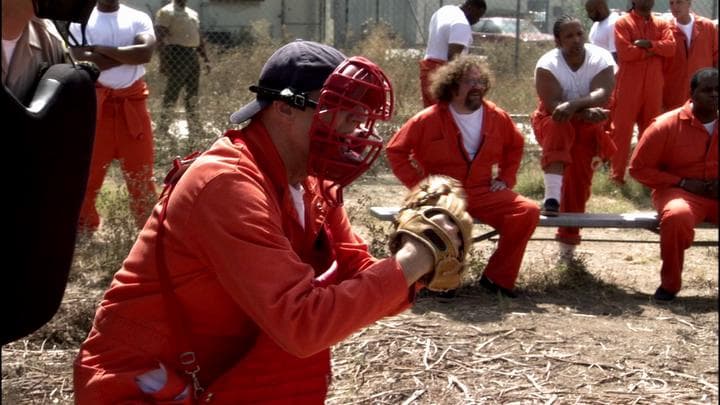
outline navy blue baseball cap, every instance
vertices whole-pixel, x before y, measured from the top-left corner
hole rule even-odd
[[[258,85],[249,87],[251,91],[257,93],[256,99],[241,108],[230,116],[230,123],[241,124],[249,119],[276,100],[284,100],[297,107],[305,108],[304,94],[322,88],[326,78],[347,58],[341,52],[330,46],[311,41],[296,40],[277,49],[266,62],[261,72]]]

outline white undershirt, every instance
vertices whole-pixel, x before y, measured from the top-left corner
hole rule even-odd
[[[677,18],[675,21],[678,27],[682,30],[686,37],[686,45],[688,49],[690,48],[692,36],[692,32],[695,19],[694,18],[692,14],[690,14],[690,21],[689,23],[684,25],[677,21]]]
[[[474,159],[477,152],[482,141],[482,125],[484,110],[483,106],[471,113],[467,114],[458,113],[450,104],[450,110],[455,121],[461,133],[465,149],[471,160]]]
[[[298,183],[297,185],[290,185],[289,189],[293,200],[294,206],[298,215],[299,220],[302,227],[305,228],[305,209],[303,195],[304,197],[304,189],[302,185]]]
[[[708,123],[703,124],[703,125],[706,129],[710,135],[712,135],[716,124],[717,124],[718,120],[717,119]]]
[[[3,58],[4,56],[6,65],[9,65],[12,59],[13,54],[17,44],[20,38],[20,35],[18,38],[11,40],[7,40],[3,39],[2,42]]]

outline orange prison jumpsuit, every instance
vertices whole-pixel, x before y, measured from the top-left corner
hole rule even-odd
[[[88,183],[79,221],[81,228],[94,231],[99,227],[100,220],[96,207],[96,198],[101,188],[110,163],[115,159],[119,159],[131,200],[130,207],[137,226],[141,228],[146,221],[156,199],[155,185],[153,181],[153,165],[154,155],[151,122],[146,103],[149,92],[145,80],[139,79],[130,86],[122,89],[112,89],[96,83],[97,107],[96,131]]]
[[[461,134],[446,103],[441,102],[421,111],[404,124],[388,143],[386,151],[391,168],[399,180],[409,188],[430,174],[446,175],[462,181],[468,196],[468,212],[475,218],[497,230],[500,236],[497,248],[489,260],[484,272],[489,279],[504,288],[512,289],[517,278],[526,246],[539,220],[539,208],[536,203],[512,191],[523,152],[524,139],[507,113],[486,99],[484,106],[484,116],[482,129],[483,139],[475,157],[472,161],[464,148]],[[496,178],[505,182],[508,188],[494,193],[489,190],[493,176],[493,165],[499,169]]]
[[[618,151],[611,157],[611,177],[618,182],[623,182],[630,152],[633,127],[636,122],[641,135],[653,118],[662,112],[662,99],[663,77],[662,66],[664,58],[673,57],[675,50],[675,42],[668,22],[654,16],[646,21],[633,10],[617,20],[615,26],[616,46],[619,69],[616,75],[616,84],[614,92],[615,105],[612,110],[612,136]],[[655,55],[649,56],[646,50],[635,46],[633,42],[639,39],[646,39],[652,42],[651,50]]]
[[[531,122],[535,136],[542,149],[541,165],[544,169],[551,162],[564,162],[564,168],[560,212],[585,212],[586,203],[590,197],[593,174],[592,162],[593,156],[599,156],[604,160],[610,157],[616,149],[614,144],[605,130],[606,122],[590,123],[576,119],[564,122],[558,122],[552,119],[552,114],[547,112],[543,104],[539,103],[538,107],[531,116]],[[556,239],[564,243],[575,245],[579,244],[581,239],[579,227],[560,227],[556,234]]]
[[[687,39],[683,31],[672,21],[670,25],[676,44],[674,57],[664,59],[663,69],[665,81],[663,92],[663,104],[666,111],[681,107],[690,97],[690,81],[695,72],[701,68],[718,66],[718,31],[713,22],[706,18],[694,15],[695,20],[689,49],[687,45]]]
[[[430,94],[430,75],[440,67],[448,63],[449,62],[437,59],[424,59],[419,62],[420,68],[420,77],[421,93],[424,107],[428,107],[436,103],[438,101]]]
[[[718,178],[718,131],[717,123],[711,136],[693,115],[690,101],[682,107],[663,114],[645,131],[632,156],[630,163],[630,174],[643,185],[653,189],[652,194],[653,203],[659,214],[660,222],[660,246],[662,262],[661,273],[661,287],[671,293],[677,293],[681,288],[681,276],[684,258],[684,250],[691,246],[694,236],[694,226],[706,220],[718,225],[718,201],[688,192],[677,186],[682,178],[691,178],[709,180]]]
[[[229,131],[187,170],[170,196],[166,219],[165,248],[168,271],[182,308],[177,308],[187,319],[189,334],[200,368],[199,377],[206,395],[219,404],[271,403],[323,403],[330,379],[330,346],[380,318],[406,309],[414,298],[414,288],[408,289],[401,268],[393,258],[378,261],[369,255],[366,245],[352,230],[344,209],[329,207],[322,198],[316,179],[305,180],[305,230],[301,227],[289,189],[283,163],[261,122],[255,121],[241,131]],[[104,297],[87,340],[82,344],[74,368],[74,385],[77,404],[150,403],[173,399],[183,389],[178,366],[175,332],[168,323],[155,261],[155,248],[160,208],[158,204]],[[158,366],[162,362],[169,370],[172,387],[154,396],[141,393],[134,378]],[[315,278],[336,263],[335,275],[322,283]]]

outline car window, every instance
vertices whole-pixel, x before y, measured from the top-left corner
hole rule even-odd
[[[494,21],[490,20],[484,20],[477,31],[481,31],[479,32],[498,34],[502,33],[502,31],[501,27],[497,25]]]

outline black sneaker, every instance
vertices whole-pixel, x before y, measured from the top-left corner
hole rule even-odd
[[[484,275],[479,279],[479,285],[489,292],[493,294],[498,294],[498,293],[507,298],[517,298],[517,294],[513,291],[509,289],[504,288],[496,284]]]
[[[669,302],[674,300],[676,296],[676,294],[671,293],[659,286],[653,296],[653,298],[657,301]]]
[[[559,215],[560,204],[555,198],[549,198],[544,201],[540,214],[549,217],[555,217]]]

